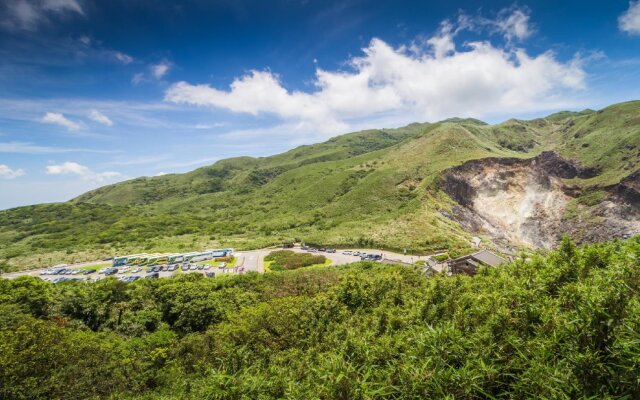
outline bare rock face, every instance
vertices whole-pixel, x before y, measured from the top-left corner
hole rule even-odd
[[[619,184],[606,189],[609,194],[605,200],[585,211],[591,218],[581,218],[567,215],[567,211],[574,198],[580,194],[579,188],[566,186],[562,179],[589,178],[597,175],[599,171],[592,168],[584,168],[573,162],[562,158],[554,152],[544,152],[532,159],[505,158],[489,158],[470,161],[446,171],[443,176],[443,189],[459,204],[449,216],[462,224],[468,231],[487,234],[499,243],[510,243],[539,248],[549,248],[554,246],[565,232],[580,241],[594,241],[616,237],[623,237],[640,232],[640,173],[630,176]]]

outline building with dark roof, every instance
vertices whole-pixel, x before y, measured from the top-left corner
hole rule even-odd
[[[495,267],[507,263],[507,260],[488,250],[481,250],[481,251],[460,257],[449,262],[449,271],[453,274],[457,274],[462,273],[470,275],[475,275],[480,266],[486,266]]]

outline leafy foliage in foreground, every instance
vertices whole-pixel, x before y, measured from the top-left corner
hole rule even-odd
[[[640,359],[640,238],[579,248],[565,240],[559,250],[544,258],[516,262],[504,268],[485,270],[474,277],[427,277],[406,268],[366,263],[340,268],[310,268],[273,274],[251,274],[232,278],[202,279],[200,275],[127,284],[109,279],[94,284],[76,283],[53,285],[31,278],[0,280],[0,397],[10,399],[97,398],[264,399],[287,398],[305,399],[564,398],[640,397],[640,383],[637,372]]]
[[[321,255],[316,255],[309,253],[299,253],[289,250],[280,250],[272,252],[264,257],[265,261],[270,261],[274,262],[270,266],[272,270],[291,270],[318,264],[324,264],[327,260],[325,256]]]

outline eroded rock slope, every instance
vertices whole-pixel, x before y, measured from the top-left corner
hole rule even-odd
[[[600,172],[592,168],[585,168],[552,152],[544,152],[533,159],[508,158],[489,158],[470,161],[445,171],[443,175],[443,188],[458,205],[450,216],[471,232],[486,234],[498,243],[515,243],[532,247],[547,248],[553,247],[565,232],[580,241],[595,241],[632,235],[640,232],[640,173],[632,174],[616,185],[604,188],[589,188],[588,192],[597,192],[598,196],[585,197],[586,190],[577,185],[567,185],[566,179],[587,179],[595,176]]]

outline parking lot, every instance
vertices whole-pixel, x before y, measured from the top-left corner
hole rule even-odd
[[[212,278],[223,275],[243,274],[249,272],[264,273],[264,257],[273,251],[280,250],[275,248],[238,252],[234,254],[234,261],[230,263],[220,263],[213,261],[208,261],[150,266],[126,266],[114,268],[105,265],[105,260],[68,265],[4,274],[2,278],[15,278],[19,276],[32,276],[56,283],[72,280],[95,281],[111,276],[126,282],[144,279],[164,278],[183,273],[199,273]],[[286,249],[296,252],[307,252],[321,254],[331,261],[327,265],[342,265],[356,262],[366,259],[374,261],[389,260],[404,263],[413,263],[427,257],[409,256],[380,250],[362,249],[323,249],[294,247]]]

